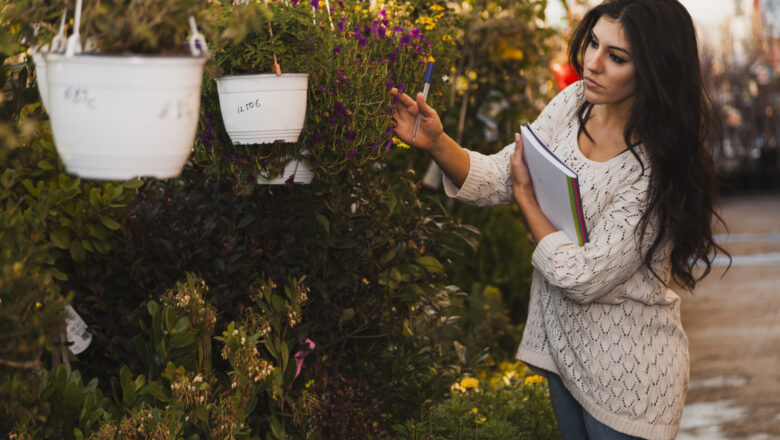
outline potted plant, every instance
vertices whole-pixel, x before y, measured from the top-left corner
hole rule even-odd
[[[393,144],[391,126],[393,98],[388,91],[392,87],[413,91],[422,90],[425,62],[435,53],[442,65],[449,65],[448,60],[455,55],[450,38],[441,38],[453,29],[453,17],[432,16],[416,23],[407,9],[397,9],[392,14],[381,8],[369,8],[367,3],[347,0],[334,2],[330,11],[324,3],[308,2],[272,2],[267,5],[273,14],[272,22],[276,54],[283,71],[309,72],[305,122],[297,142],[249,147],[226,143],[221,119],[213,117],[221,111],[215,107],[206,107],[195,154],[196,160],[232,178],[241,191],[252,191],[249,182],[273,180],[278,183],[301,183],[299,176],[290,173],[302,158],[308,160],[316,176],[336,175],[373,162],[383,157]],[[244,42],[240,50],[214,50],[217,67],[223,71],[238,73],[231,64],[261,59],[260,65],[267,70],[274,62],[268,32],[258,32],[255,43]],[[442,76],[435,76],[430,100],[440,99]],[[246,50],[247,44],[256,44],[256,49]]]
[[[215,79],[222,123],[228,136],[235,145],[267,144],[279,141],[283,144],[293,145],[297,142],[305,121],[309,71],[321,62],[317,48],[323,44],[322,33],[311,10],[302,4],[282,2],[260,3],[239,2],[225,8],[220,26],[221,34],[214,46],[213,66],[218,75]],[[296,183],[309,183],[313,176],[310,164],[305,159],[305,154],[294,154],[288,148],[278,145],[272,147],[285,164],[284,168],[275,173],[265,173],[257,175],[258,183],[281,184],[294,175]]]
[[[68,172],[87,178],[108,179],[127,179],[139,176],[170,178],[178,175],[191,152],[199,115],[201,81],[208,52],[205,40],[196,27],[196,21],[205,26],[215,6],[207,0],[134,1],[130,0],[88,1],[82,11],[82,0],[76,0],[72,33],[67,39],[65,53],[47,53],[43,55],[49,92],[47,105],[56,146]],[[83,41],[90,41],[95,49],[87,51],[82,49]]]

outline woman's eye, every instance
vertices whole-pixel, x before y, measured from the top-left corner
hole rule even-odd
[[[614,54],[610,54],[610,57],[613,61],[614,62],[618,64],[623,64],[627,61],[626,60]]]
[[[595,39],[591,37],[589,43],[590,46],[595,49],[596,48],[598,48],[598,44]]]

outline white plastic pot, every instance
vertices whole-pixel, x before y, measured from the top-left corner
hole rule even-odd
[[[227,133],[234,144],[251,144],[272,143],[277,140],[290,143],[296,143],[305,121],[308,80],[308,73],[286,73],[280,76],[271,73],[267,74],[231,75],[216,79],[222,116]]]
[[[43,103],[49,111],[56,147],[68,171],[81,177],[101,179],[128,179],[140,176],[163,178],[175,177],[179,174],[191,151],[199,117],[201,79],[206,56],[160,56],[76,55],[44,54],[49,100]]]
[[[273,179],[269,179],[262,177],[258,177],[257,182],[259,184],[276,185],[286,184],[291,177],[293,177],[293,183],[298,184],[310,184],[314,176],[314,172],[309,162],[305,160],[292,160],[287,163],[281,175]],[[304,151],[303,154],[308,154],[308,151]]]
[[[45,110],[48,111],[49,107],[48,94],[48,85],[45,60],[43,54],[35,50],[31,52],[35,68],[38,89]]]

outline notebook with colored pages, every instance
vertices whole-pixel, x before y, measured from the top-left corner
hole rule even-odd
[[[537,136],[528,124],[521,126],[521,134],[523,142],[525,162],[529,170],[534,187],[536,198],[541,210],[556,229],[565,232],[571,240],[582,246],[589,241],[585,225],[581,202],[577,174],[553,153]]]

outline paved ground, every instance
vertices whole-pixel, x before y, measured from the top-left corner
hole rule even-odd
[[[722,259],[710,276],[698,286],[693,293],[681,293],[683,325],[689,337],[691,360],[691,383],[678,440],[700,439],[705,440],[751,440],[780,439],[780,194],[731,196],[722,200],[721,209],[729,231],[718,228],[718,240],[734,256],[734,264],[726,274]]]

